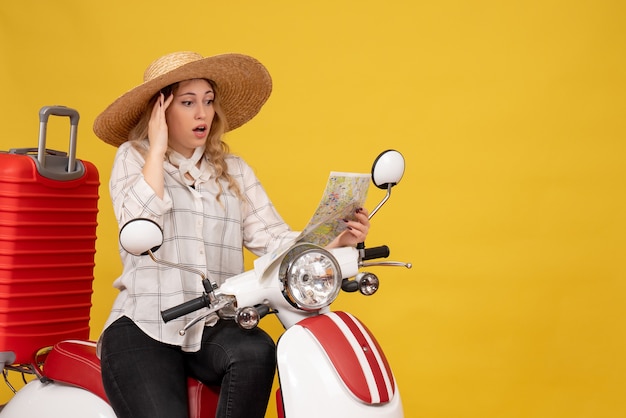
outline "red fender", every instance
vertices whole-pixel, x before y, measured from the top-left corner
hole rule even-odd
[[[345,385],[355,397],[366,403],[373,404],[381,404],[388,403],[393,397],[396,390],[393,375],[383,351],[374,337],[366,327],[357,318],[345,312],[331,312],[326,314],[308,318],[297,323],[312,334],[324,349],[334,368]]]

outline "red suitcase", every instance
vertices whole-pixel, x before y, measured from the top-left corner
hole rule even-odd
[[[40,125],[38,149],[12,149],[7,152],[0,152],[0,360],[10,364],[29,364],[36,351],[64,339],[88,339],[95,250],[99,177],[96,167],[87,161],[76,160],[76,142],[79,113],[73,109],[57,106],[42,108],[39,113]],[[46,149],[47,124],[50,115],[70,117],[70,135],[69,154]]]

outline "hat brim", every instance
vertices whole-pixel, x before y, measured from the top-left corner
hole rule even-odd
[[[140,119],[149,100],[162,88],[181,81],[200,78],[209,79],[215,82],[221,106],[226,118],[227,131],[234,130],[247,122],[255,116],[270,96],[272,89],[272,82],[270,74],[260,62],[250,56],[239,54],[223,54],[205,58],[182,65],[174,70],[146,82],[140,85],[121,96],[105,109],[94,121],[93,130],[101,140],[117,147],[127,140],[130,132]]]

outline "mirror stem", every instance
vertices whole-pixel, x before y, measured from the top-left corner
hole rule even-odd
[[[206,278],[205,274],[201,271],[197,269],[174,263],[159,259],[153,254],[152,250],[148,250],[148,254],[152,260],[156,263],[190,272],[201,276],[202,280],[205,280]]]
[[[377,205],[373,211],[369,214],[368,219],[371,219],[374,215],[386,202],[390,197],[391,193],[391,188],[392,188],[394,184],[392,183],[388,183],[387,186],[387,193],[386,195],[381,202]]]

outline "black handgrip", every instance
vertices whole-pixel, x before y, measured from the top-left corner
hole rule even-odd
[[[174,319],[178,318],[187,314],[198,310],[202,308],[209,307],[210,303],[207,294],[203,294],[203,295],[194,299],[188,301],[176,306],[163,311],[161,313],[162,318],[166,323]]]
[[[356,291],[359,290],[359,285],[357,281],[355,280],[351,280],[346,278],[342,280],[341,288],[343,291],[351,293]]]
[[[265,317],[269,312],[270,314],[270,308],[268,305],[264,304],[255,305],[255,308],[259,314],[260,319],[261,318]]]
[[[390,253],[389,247],[385,245],[377,247],[367,248],[364,251],[364,255],[362,260],[368,260],[388,257]]]

